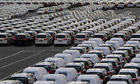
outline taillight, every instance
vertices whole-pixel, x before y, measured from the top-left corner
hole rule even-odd
[[[56,38],[53,40],[58,40]]]
[[[100,59],[103,59],[103,57],[100,57]]]
[[[78,40],[76,38],[73,40]]]
[[[15,37],[14,40],[17,40]]]
[[[85,72],[81,71],[78,73],[82,74]]]
[[[138,81],[138,78],[135,78],[132,80],[137,81]]]
[[[129,59],[125,57],[124,59],[126,60]]]
[[[87,66],[86,65],[86,69],[89,69],[91,67]]]
[[[118,69],[118,67],[114,67],[114,69]]]
[[[48,40],[46,37],[44,40]]]
[[[68,40],[66,38],[62,40]]]
[[[122,62],[121,62],[118,64],[122,64]]]
[[[139,52],[136,50],[134,50],[134,52]]]
[[[25,37],[23,40],[27,40]]]
[[[106,39],[102,38],[103,41]]]
[[[100,79],[104,81],[105,79],[104,78]]]
[[[34,38],[34,36],[31,37]]]
[[[52,71],[48,71],[49,74],[52,74]]]
[[[108,74],[112,74],[112,72],[108,72]]]
[[[82,39],[85,40],[87,40],[87,38]]]
[[[4,38],[4,40],[8,40],[8,38]]]
[[[125,38],[122,39],[125,40]]]
[[[132,54],[130,54],[128,55],[132,56]]]
[[[38,40],[36,37],[35,40]]]

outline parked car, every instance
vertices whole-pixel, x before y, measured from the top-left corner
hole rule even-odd
[[[98,75],[99,76],[101,81],[102,81],[102,84],[106,84],[108,80],[109,82],[110,78],[107,74],[107,71],[104,69],[98,68],[94,68],[92,69],[88,69],[86,72],[86,74],[93,75]]]
[[[56,63],[50,62],[40,62],[38,63],[37,63],[33,66],[36,67],[42,67],[46,69],[46,70],[49,74],[53,74],[56,70],[57,68]]]
[[[36,47],[38,45],[44,44],[47,45],[52,45],[53,43],[53,39],[50,34],[43,33],[39,33],[39,35],[38,33],[35,39],[35,43]]]
[[[10,78],[10,80],[18,80],[22,82],[24,84],[28,84],[26,83],[30,84],[33,84],[36,80],[35,76],[33,74],[29,73],[17,73],[13,74]]]
[[[77,79],[77,81],[89,82],[87,83],[91,84],[102,84],[102,83],[98,75],[80,75]]]
[[[0,84],[23,84],[21,81],[17,80],[2,80],[4,81],[0,81]]]
[[[59,33],[55,35],[54,44],[54,45],[58,45],[62,44],[66,45],[70,45],[72,43],[71,39],[72,40],[69,34],[63,33]]]
[[[41,80],[46,73],[47,75],[47,70],[46,72],[45,68],[41,67],[28,67],[24,69],[23,72],[24,73],[32,73],[35,77],[37,80]]]
[[[66,76],[68,81],[76,81],[77,77],[78,79],[78,74],[76,70],[73,68],[58,68],[55,73],[56,74],[62,74]]]
[[[67,79],[65,75],[61,74],[48,74],[44,75],[44,77],[42,79],[42,81],[53,81],[57,83],[55,84],[66,84],[67,83]]]
[[[28,46],[33,44],[33,38],[28,34],[23,33],[19,33],[18,35],[17,33],[14,39],[14,44],[15,46],[20,45],[24,45]]]
[[[14,44],[14,39],[12,35],[8,33],[0,33],[0,44],[3,44],[10,45]]]

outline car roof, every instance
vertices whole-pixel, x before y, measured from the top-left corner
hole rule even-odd
[[[17,82],[21,82],[18,80],[3,80],[5,81],[0,81],[0,84],[13,84]]]
[[[89,69],[85,72],[100,72],[107,71],[105,69],[101,68],[92,68],[94,69]]]
[[[16,73],[11,76],[12,77],[27,77],[32,74],[26,73]]]
[[[68,65],[72,66],[70,65],[80,66],[84,64],[82,63],[67,63],[66,66],[70,66]]]
[[[111,79],[120,78],[129,79],[130,75],[113,75],[111,78]]]
[[[135,69],[120,69],[119,73],[120,72],[137,72],[139,70]]]

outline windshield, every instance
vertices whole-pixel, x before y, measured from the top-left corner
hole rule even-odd
[[[112,37],[117,37],[124,38],[124,35],[115,35]]]
[[[94,35],[93,38],[104,38],[104,36],[102,35]]]
[[[123,68],[133,69],[137,69],[140,73],[140,68],[135,66],[126,66]]]
[[[1,33],[4,33],[6,31],[4,30],[0,30]]]
[[[94,52],[90,52],[87,54],[94,54],[98,55],[99,58],[102,57],[101,53]]]
[[[109,71],[109,67],[103,66],[94,66],[94,68],[103,68],[107,70],[105,71]]]
[[[13,77],[9,79],[14,80],[18,80],[22,82],[23,84],[27,84],[28,82],[26,78],[22,77]]]
[[[65,35],[56,35],[56,38],[65,38]]]
[[[37,38],[46,38],[46,35],[37,35]]]
[[[46,81],[55,81],[55,79],[46,79]]]
[[[74,68],[78,71],[76,72],[79,72],[81,71],[81,67],[79,66],[65,66],[70,68]]]
[[[82,45],[77,47],[85,47],[87,51],[88,49],[89,51],[89,47],[88,46],[84,46]]]
[[[16,35],[16,38],[21,38],[19,39],[25,38],[25,35]]]
[[[109,58],[115,58],[119,61],[120,61],[119,57],[106,57]]]
[[[86,72],[86,74],[90,74],[90,75],[94,74],[98,75],[101,79],[104,78],[103,74],[100,72]]]
[[[59,72],[59,74],[63,74],[63,75],[67,76],[67,73],[65,72]]]
[[[85,35],[76,35],[76,38],[85,38]]]
[[[134,73],[125,72],[122,72],[118,74],[129,75],[131,75],[132,78],[136,78],[136,74]]]
[[[128,80],[127,79],[123,79],[120,78],[116,79],[112,79],[109,81],[125,81],[129,84]]]
[[[132,35],[131,39],[132,38],[140,38],[140,35]]]
[[[9,32],[10,34],[15,35],[17,34],[14,32]]]
[[[6,38],[6,35],[0,35],[0,38]]]
[[[76,62],[78,63],[81,62],[79,63],[84,63],[85,66],[88,66],[88,62],[86,61],[79,61],[76,60],[72,62]]]
[[[112,53],[115,54],[121,54],[124,58],[125,56],[125,54],[123,53]]]
[[[132,52],[128,49],[118,49],[121,50],[127,50],[130,55],[131,53]]]
[[[114,63],[116,62],[108,61],[101,61],[101,63],[110,63],[114,66],[118,66]]]

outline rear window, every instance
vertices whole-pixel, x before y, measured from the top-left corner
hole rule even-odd
[[[63,75],[67,76],[67,73],[63,72],[59,72],[59,74],[63,74]]]
[[[85,38],[85,35],[76,35],[76,38]]]
[[[46,35],[37,35],[37,38],[46,38]]]
[[[107,70],[105,71],[109,71],[109,67],[103,66],[96,66],[93,68],[102,68]]]
[[[87,82],[90,84],[90,80],[82,80],[80,81]]]
[[[55,79],[46,79],[46,81],[55,81]]]
[[[65,35],[56,35],[56,38],[65,38]]]
[[[136,74],[134,73],[122,72],[118,74],[128,75],[131,75],[132,78],[136,78]]]
[[[131,39],[132,38],[140,38],[140,35],[132,35]]]
[[[119,79],[112,79],[109,81],[125,81],[129,84],[130,84],[127,79],[117,78]]]
[[[16,35],[16,38],[25,38],[27,36],[23,35]]]
[[[99,72],[86,72],[86,74],[95,74],[99,76],[100,78],[104,78],[103,74]]]
[[[0,35],[0,38],[6,38],[6,35]]]
[[[104,36],[102,35],[95,35],[92,37],[97,38],[104,38]]]
[[[124,38],[124,35],[115,35],[112,37],[117,37]]]

